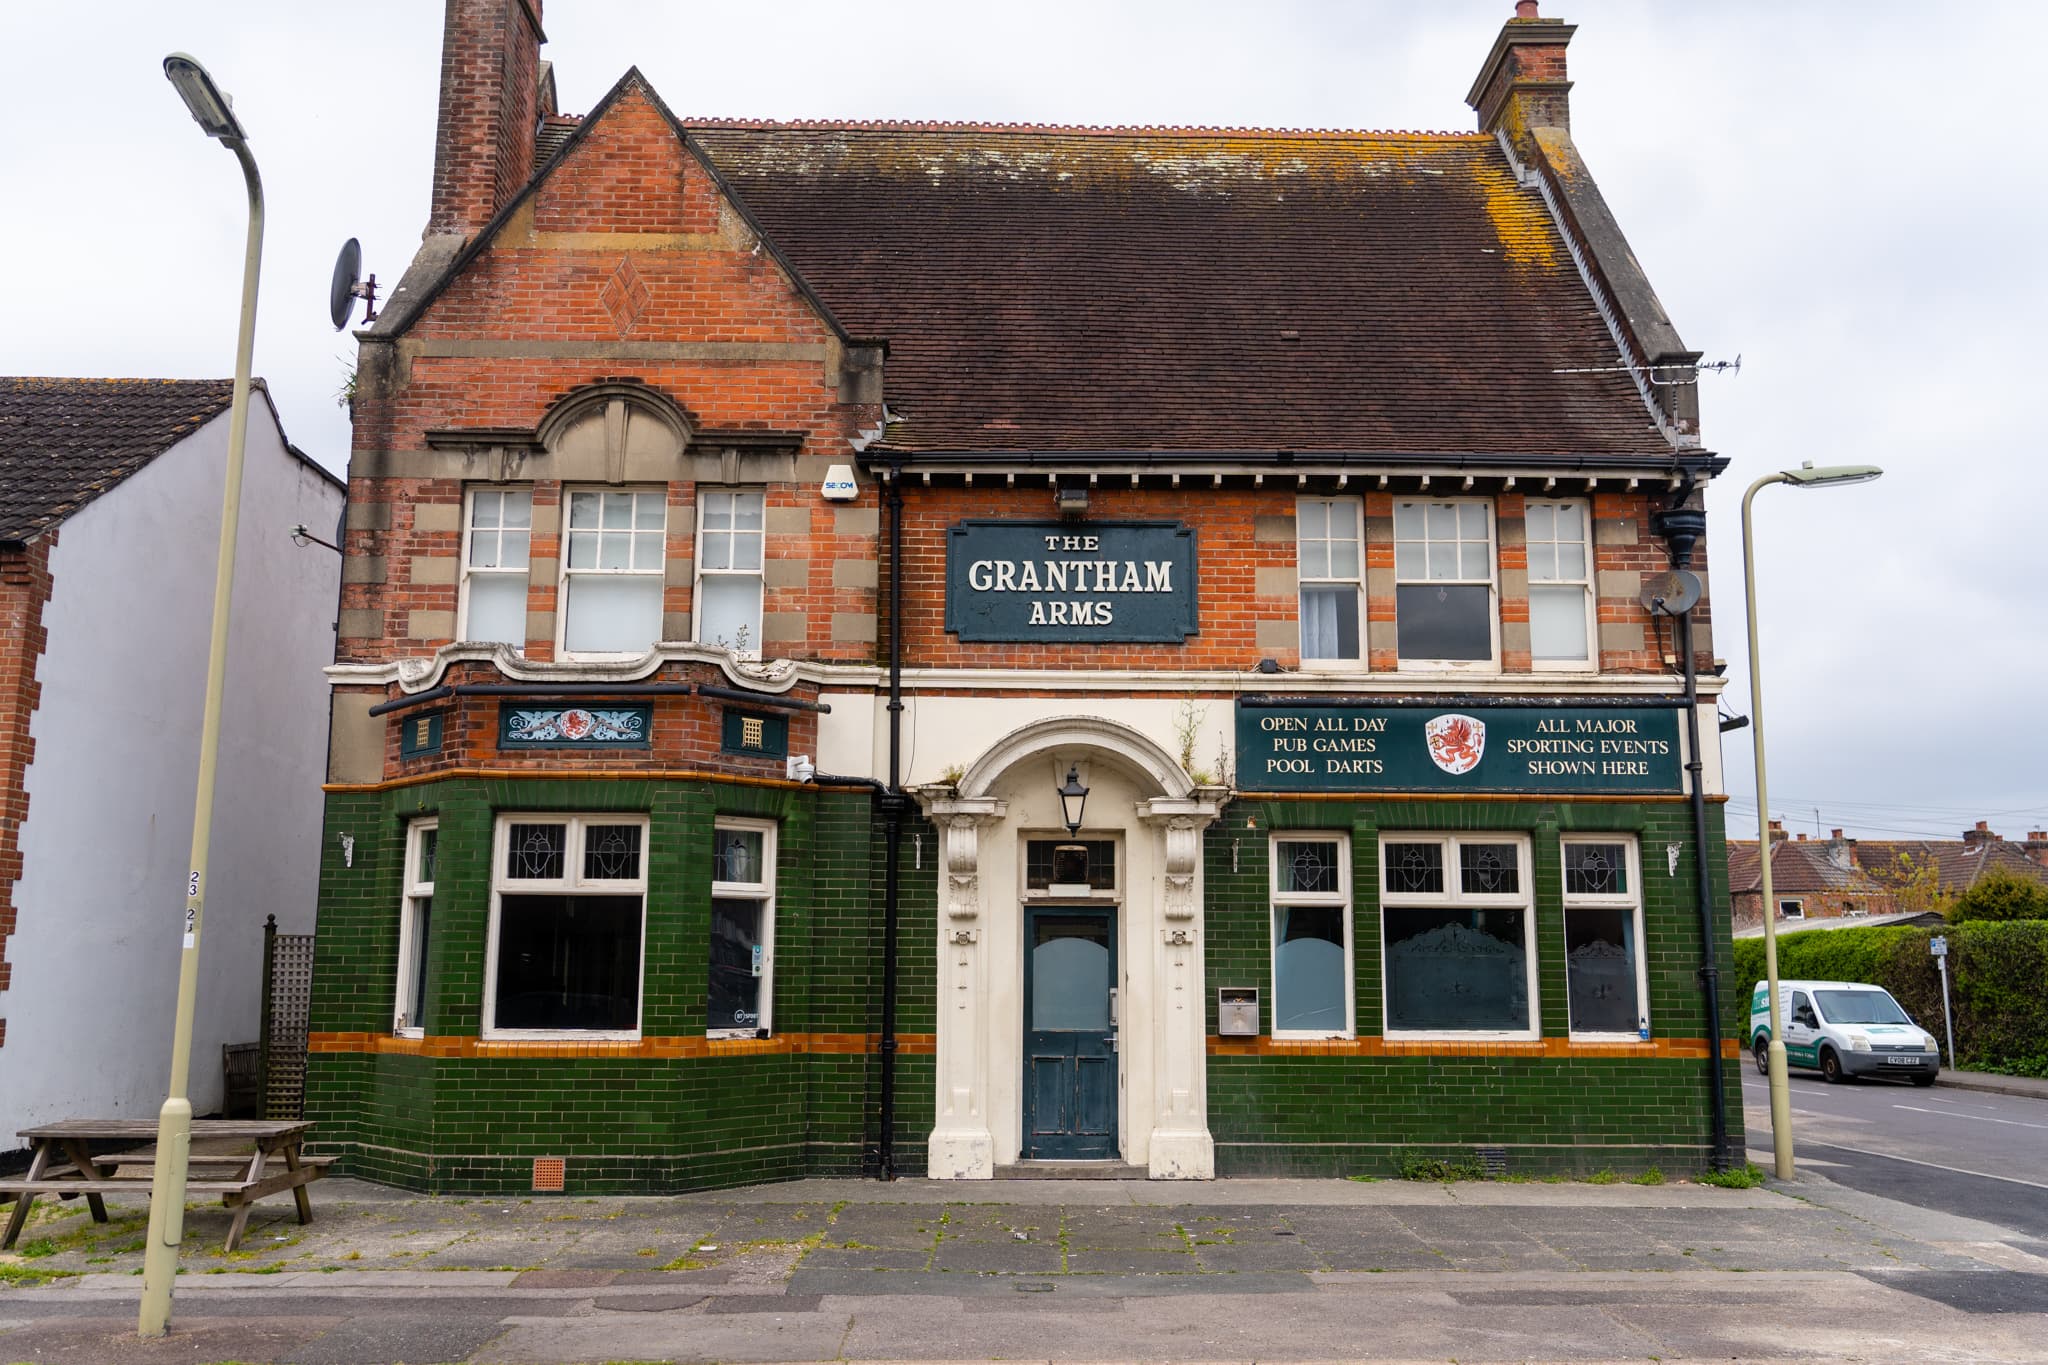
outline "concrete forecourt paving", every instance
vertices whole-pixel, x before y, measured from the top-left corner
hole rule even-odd
[[[41,1210],[0,1275],[0,1363],[107,1365],[175,1360],[347,1365],[448,1362],[927,1360],[1640,1360],[1653,1359],[2048,1360],[2048,1246],[1995,1226],[1920,1209],[1811,1176],[1781,1190],[1631,1185],[1234,1180],[1196,1186],[1129,1182],[804,1182],[673,1198],[426,1199],[347,1179],[320,1184],[310,1227],[267,1204],[242,1253],[221,1255],[222,1212],[193,1206],[172,1336],[146,1346],[133,1338],[144,1208],[120,1203],[104,1228],[68,1205],[58,1217]]]

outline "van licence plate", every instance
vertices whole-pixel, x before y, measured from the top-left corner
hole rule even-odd
[[[1885,1058],[1886,1064],[1896,1066],[1916,1066],[1924,1064],[1925,1058],[1919,1055],[1906,1055],[1892,1054]]]

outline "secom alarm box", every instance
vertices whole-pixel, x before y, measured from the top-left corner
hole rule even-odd
[[[1224,1037],[1256,1037],[1261,1033],[1258,988],[1222,987],[1218,991],[1218,1035]]]

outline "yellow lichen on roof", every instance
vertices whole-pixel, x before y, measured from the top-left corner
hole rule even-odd
[[[1505,166],[1489,163],[1474,167],[1475,182],[1506,259],[1516,265],[1555,267],[1558,263],[1557,241],[1554,228],[1538,194],[1519,187]]]

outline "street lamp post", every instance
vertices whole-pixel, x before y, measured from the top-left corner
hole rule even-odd
[[[1804,489],[1874,481],[1883,472],[1875,466],[1837,466],[1816,468],[1808,461],[1800,469],[1776,472],[1759,478],[1747,488],[1741,506],[1751,699],[1751,721],[1759,829],[1760,881],[1770,1028],[1767,1056],[1776,1177],[1785,1181],[1794,1177],[1789,1097],[1782,1023],[1772,878],[1772,853],[1769,825],[1761,675],[1752,529],[1752,503],[1757,493],[1769,484],[1783,483]]]
[[[225,98],[201,64],[182,52],[166,57],[163,69],[203,131],[233,152],[243,171],[250,204],[202,728],[168,1096],[161,1108],[138,1331],[143,1338],[162,1337],[167,1330],[182,1233],[192,1115],[188,1091],[208,857],[213,811],[232,590],[237,542],[263,224],[263,198],[259,172],[246,144],[246,134]]]

